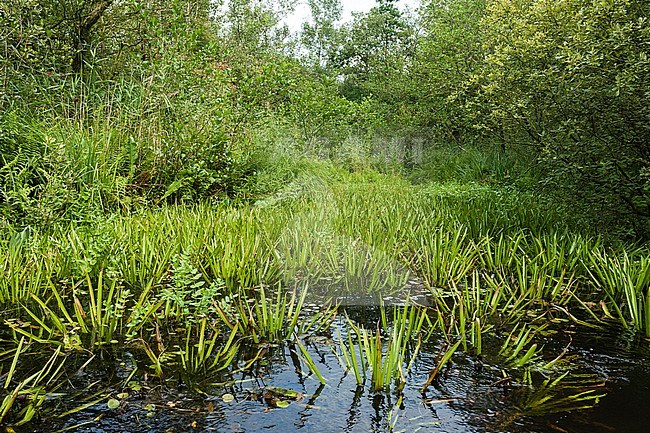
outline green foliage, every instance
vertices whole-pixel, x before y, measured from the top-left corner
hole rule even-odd
[[[252,62],[254,57],[261,56],[274,51],[276,47],[280,45],[286,36],[287,29],[279,26],[280,20],[295,6],[288,0],[273,1],[265,0],[260,1],[244,0],[227,1],[226,10],[217,17],[217,21],[223,20],[225,25],[223,31],[227,41],[227,49],[237,58],[249,58]]]
[[[303,23],[301,34],[301,39],[302,45],[309,51],[308,63],[317,69],[322,69],[329,72],[331,68],[330,62],[333,56],[337,41],[338,35],[338,29],[335,24],[340,20],[342,12],[341,0],[308,0],[313,23]]]
[[[359,101],[367,97],[376,97],[379,102],[390,104],[401,96],[400,92],[395,92],[393,85],[401,83],[399,79],[395,80],[407,65],[413,46],[413,34],[408,21],[399,10],[392,0],[382,0],[366,14],[356,15],[352,23],[341,29],[341,40],[339,48],[334,56],[334,63],[343,76],[342,93],[347,99]]]
[[[274,115],[285,117],[297,126],[300,141],[312,144],[324,129],[328,131],[341,110],[333,84],[304,73],[304,68],[269,48],[254,52],[253,42],[243,51],[231,45],[237,28],[216,25],[223,16],[239,17],[240,25],[257,26],[252,18],[264,13],[273,17],[257,35],[269,32],[282,14],[268,5],[259,7],[243,2],[231,2],[229,11],[217,10],[211,16],[208,3],[200,1],[188,8],[187,1],[138,4],[109,2],[45,3],[31,11],[13,4],[21,13],[0,15],[9,23],[8,45],[1,66],[4,73],[3,111],[0,117],[0,216],[18,226],[41,226],[56,221],[92,221],[107,212],[128,211],[163,202],[183,202],[251,195],[243,186],[267,161],[249,136]],[[101,7],[101,19],[93,24],[82,47],[74,38],[77,17],[82,20],[96,9]],[[78,54],[84,58],[78,75],[69,72]],[[18,42],[31,38],[39,44],[22,44]]]
[[[474,84],[481,87],[481,102],[486,108],[484,121],[491,129],[502,132],[505,141],[536,146],[549,171],[549,184],[553,188],[572,192],[575,205],[598,208],[598,219],[606,225],[622,218],[641,236],[647,236],[647,221],[650,213],[647,183],[650,103],[646,84],[650,78],[647,46],[650,39],[647,1],[598,2],[570,1],[558,3],[542,0],[492,1],[481,24],[486,49],[486,63]]]
[[[208,2],[201,0],[191,2],[191,7],[187,7],[187,2],[172,0],[161,2],[115,2],[111,0],[97,0],[89,1],[69,0],[53,2],[22,0],[3,3],[2,27],[6,32],[3,36],[8,43],[3,45],[4,56],[0,65],[7,79],[3,81],[5,99],[1,103],[10,103],[13,98],[29,99],[49,93],[48,85],[71,72],[82,73],[90,78],[100,76],[105,79],[145,66],[167,50],[197,50],[206,39],[207,19],[209,8]],[[37,93],[29,95],[30,90]]]
[[[472,109],[467,105],[475,96],[475,86],[469,85],[468,81],[480,68],[483,56],[483,42],[479,28],[485,4],[484,0],[449,0],[447,1],[424,1],[420,13],[420,24],[424,33],[419,39],[413,64],[409,69],[408,83],[406,87],[407,97],[413,102],[406,108],[408,115],[416,117],[408,120],[422,127],[431,128],[436,140],[461,144],[470,142],[477,132],[473,129]]]
[[[133,370],[152,372],[161,379],[177,376],[195,387],[217,375],[248,368],[275,344],[288,342],[296,369],[305,364],[322,385],[325,381],[304,337],[327,328],[337,312],[329,307],[307,317],[307,286],[322,296],[393,294],[417,285],[433,306],[395,308],[390,323],[384,310],[376,330],[348,321],[334,353],[361,386],[368,377],[373,391],[401,390],[423,340],[436,330],[445,341],[423,390],[442,377],[439,373],[463,351],[496,359],[508,374],[524,383],[517,405],[520,413],[535,414],[590,407],[601,396],[588,384],[571,381],[561,355],[550,361],[543,359],[542,344],[554,331],[546,323],[608,326],[608,318],[650,337],[650,265],[647,248],[608,241],[631,230],[645,240],[650,209],[648,7],[643,1],[456,0],[423,2],[418,19],[401,11],[393,0],[381,0],[369,11],[338,27],[342,9],[338,0],[309,0],[314,22],[304,25],[298,51],[281,22],[294,5],[288,1],[59,1],[20,0],[0,3],[0,304],[5,325],[2,360],[7,360],[0,421],[29,422],[60,384],[68,361],[64,353],[103,352],[122,343],[148,363]],[[41,371],[29,370],[37,346],[55,347],[54,355],[40,360]],[[257,346],[258,354],[239,363],[242,340]],[[541,193],[543,188],[572,193],[562,204]],[[591,237],[606,226],[621,226],[610,238]],[[601,227],[586,230],[589,211],[597,214]]]

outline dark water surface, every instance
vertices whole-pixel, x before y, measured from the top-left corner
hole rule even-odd
[[[200,393],[175,378],[162,383],[158,379],[136,376],[143,389],[122,394],[120,407],[109,411],[105,400],[64,418],[49,417],[14,430],[18,432],[45,432],[66,431],[104,433],[145,432],[177,433],[186,432],[364,432],[517,432],[573,432],[577,433],[610,432],[650,432],[650,368],[648,344],[622,332],[589,331],[581,334],[559,334],[547,347],[562,347],[571,342],[567,355],[574,357],[581,370],[602,379],[601,390],[608,392],[596,408],[541,416],[524,416],[516,409],[526,391],[525,387],[508,385],[500,367],[483,358],[456,353],[451,364],[424,394],[420,388],[436,365],[440,346],[432,343],[423,347],[409,376],[400,402],[396,393],[373,393],[368,386],[357,387],[353,374],[344,372],[327,336],[315,337],[309,344],[309,351],[328,383],[322,387],[314,376],[296,370],[297,359],[288,346],[268,346],[266,355],[257,363],[253,372],[235,374],[226,385],[209,385],[210,379],[199,385]],[[123,380],[138,362],[123,354],[90,363],[82,377],[71,378],[67,397],[60,399],[57,413],[78,406],[81,399],[92,391],[82,391],[86,382],[98,381],[103,386]],[[305,394],[301,401],[293,401],[285,408],[272,407],[263,395],[271,387],[287,388]],[[371,322],[374,313],[372,309],[349,312],[351,316]],[[234,401],[224,402],[224,394],[234,395]],[[113,396],[126,390],[114,389]]]

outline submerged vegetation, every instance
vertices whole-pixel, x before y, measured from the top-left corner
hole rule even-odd
[[[296,37],[281,25],[288,8],[283,2],[140,1],[0,1],[1,46],[0,149],[0,423],[10,431],[38,420],[61,431],[75,429],[136,405],[144,419],[163,406],[152,394],[193,395],[208,402],[206,408],[256,400],[270,411],[304,403],[305,412],[349,378],[354,387],[349,418],[354,419],[364,391],[372,395],[374,431],[397,431],[403,411],[417,399],[424,408],[465,398],[439,392],[465,362],[491,379],[483,388],[501,396],[480,415],[493,431],[504,431],[524,418],[593,408],[607,393],[607,377],[573,351],[574,338],[584,333],[622,333],[631,348],[646,348],[650,339],[650,280],[648,158],[648,10],[644,2],[423,1],[420,10],[407,12],[388,0],[342,24],[338,0],[309,0],[313,18]],[[303,391],[310,380],[318,387],[312,395],[272,383],[276,361],[291,366]],[[98,414],[77,425],[70,420],[85,412]]]

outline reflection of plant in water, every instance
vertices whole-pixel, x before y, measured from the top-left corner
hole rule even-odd
[[[554,378],[547,378],[539,385],[535,387],[530,384],[522,389],[521,395],[517,399],[516,406],[522,415],[541,415],[588,408],[593,407],[605,394],[597,388],[603,386],[603,382],[592,375],[579,375],[566,372]]]
[[[551,377],[544,378],[541,383],[535,384],[530,370],[526,370],[522,384],[507,396],[511,408],[504,411],[497,419],[499,429],[503,429],[522,417],[534,417],[592,408],[599,403],[600,399],[606,395],[603,389],[604,384],[602,380],[592,374],[578,374],[567,372]]]
[[[500,363],[509,370],[509,377],[503,370],[504,381],[517,388],[508,397],[516,411],[509,411],[506,416],[508,424],[520,416],[537,416],[589,408],[594,407],[605,394],[602,388],[604,384],[603,380],[592,374],[575,373],[576,363],[564,358],[572,342],[566,346],[558,356],[548,362],[542,356],[542,348],[533,342],[539,335],[553,334],[546,325],[517,324],[511,331],[502,345],[498,355],[504,360]]]
[[[21,380],[15,378],[20,357],[29,348],[25,344],[25,339],[21,338],[16,349],[1,392],[3,399],[0,405],[0,425],[11,419],[16,427],[31,421],[45,401],[49,393],[52,393],[63,384],[61,377],[64,373],[63,366],[66,360],[66,356],[62,354],[60,347],[55,351],[40,369]],[[18,399],[23,401],[22,407],[15,411],[14,405]]]

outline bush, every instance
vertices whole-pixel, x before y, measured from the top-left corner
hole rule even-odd
[[[539,151],[548,171],[548,184],[552,190],[561,190],[573,197],[574,204],[595,216],[594,221],[604,222],[603,227],[615,224],[630,227],[641,237],[650,237],[650,188],[648,184],[648,172],[650,168],[650,93],[646,90],[650,78],[650,64],[647,48],[650,44],[649,2],[637,0],[594,2],[579,0],[552,2],[544,0],[490,1],[482,25],[487,49],[485,66],[473,84],[481,86],[482,102],[487,110],[489,127],[507,142],[532,146]]]

